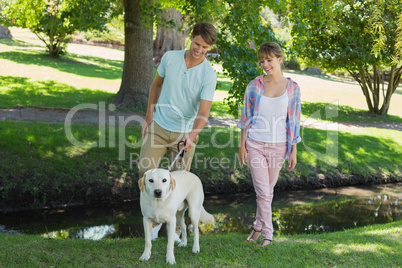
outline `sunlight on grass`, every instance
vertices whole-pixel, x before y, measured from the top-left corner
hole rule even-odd
[[[28,106],[35,106],[61,108],[72,108],[80,103],[92,103],[99,104],[99,102],[104,102],[108,103],[113,101],[114,94],[100,90],[84,89],[79,89],[69,85],[50,80],[48,81],[34,81],[25,77],[0,76],[0,108],[11,108],[17,106],[27,107]]]
[[[73,146],[65,147],[63,151],[66,156],[72,158],[76,157],[83,156],[91,149],[90,142],[91,144],[91,141],[85,140],[81,142],[88,144],[86,147],[80,147],[72,145]]]
[[[212,104],[210,112],[210,116],[212,117],[231,118],[235,118],[227,112],[229,108],[228,104],[224,101],[213,101]]]
[[[351,243],[353,244],[344,245],[346,244],[341,244],[335,245],[334,249],[333,250],[334,253],[340,255],[350,253],[366,253],[370,252],[375,253],[379,255],[384,255],[386,254],[381,254],[385,251],[394,251],[389,247],[381,244],[375,243],[366,243],[362,244],[356,243]]]
[[[375,230],[369,230],[362,234],[361,235],[361,236],[370,235],[382,235],[394,238],[394,239],[398,240],[398,239],[398,238],[402,238],[402,225],[398,228],[389,229]],[[402,241],[402,240],[400,240],[398,241]]]

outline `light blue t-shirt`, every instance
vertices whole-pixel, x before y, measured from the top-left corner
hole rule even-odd
[[[161,94],[158,100],[154,116],[154,121],[163,128],[173,132],[188,133],[192,130],[194,121],[199,109],[199,104],[201,99],[211,101],[213,101],[214,94],[216,86],[217,78],[216,74],[206,59],[197,66],[187,69],[184,57],[185,53],[184,49],[179,51],[169,51],[164,54],[157,71],[159,75],[164,78]]]

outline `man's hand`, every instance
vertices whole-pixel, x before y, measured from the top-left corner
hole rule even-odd
[[[182,141],[186,142],[185,143],[184,151],[186,151],[190,150],[196,137],[192,137],[195,136],[191,133],[188,133],[190,134],[184,136],[180,142]]]
[[[141,133],[141,135],[144,140],[146,132],[146,131],[150,124],[151,124],[152,120],[149,121],[149,122],[146,120],[145,120],[142,126]]]

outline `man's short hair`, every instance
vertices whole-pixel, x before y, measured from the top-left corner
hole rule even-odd
[[[200,35],[207,44],[212,45],[216,43],[217,39],[217,33],[215,28],[211,23],[205,22],[202,22],[195,24],[191,35],[193,38],[198,35]]]

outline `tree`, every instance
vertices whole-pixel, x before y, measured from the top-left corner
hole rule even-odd
[[[345,0],[334,1],[330,0],[325,1],[313,0],[289,0],[290,18],[294,25],[292,29],[293,40],[292,45],[298,56],[308,63],[318,65],[329,70],[344,69],[358,82],[366,99],[369,112],[381,115],[387,115],[392,95],[401,81],[402,67],[401,53],[402,23],[402,6],[399,0],[376,1],[368,0],[357,0],[353,1]],[[387,86],[385,82],[385,71],[389,72],[389,80]],[[395,38],[397,32],[399,37]]]
[[[9,27],[5,27],[0,25],[0,38],[12,38],[12,36],[8,28]]]
[[[255,78],[261,71],[256,63],[258,61],[255,48],[249,45],[253,43],[259,45],[265,42],[276,40],[270,28],[262,26],[262,22],[258,12],[265,6],[270,6],[274,11],[284,7],[279,5],[276,0],[263,0],[245,1],[227,0],[223,1],[207,0],[169,0],[154,0],[152,3],[146,0],[135,0],[135,5],[139,7],[137,15],[126,9],[125,17],[140,18],[135,24],[137,28],[133,38],[127,38],[127,28],[125,28],[126,33],[125,48],[126,46],[125,61],[121,86],[114,103],[121,108],[133,108],[140,109],[147,106],[147,95],[152,82],[148,75],[153,73],[148,70],[152,61],[148,53],[147,46],[138,46],[137,42],[145,32],[151,32],[151,26],[155,23],[161,32],[163,27],[172,30],[172,26],[177,27],[172,31],[177,31],[182,24],[176,11],[166,10],[173,7],[182,12],[189,29],[197,22],[202,21],[214,22],[218,29],[218,40],[216,46],[219,50],[221,55],[216,60],[222,63],[225,74],[229,75],[234,82],[229,94],[228,102],[233,114],[237,115],[239,103],[242,103],[245,89],[249,81]],[[134,54],[130,56],[129,47],[136,47]],[[169,16],[169,12],[174,12],[175,16]],[[126,63],[129,59],[134,63]],[[134,61],[136,55],[140,57]]]
[[[12,38],[12,36],[8,28],[9,27],[5,27],[0,25],[0,37],[3,38]],[[0,6],[0,16],[1,14],[1,4]]]
[[[183,50],[185,47],[185,40],[189,33],[188,26],[185,30],[184,26],[184,22],[182,13],[178,10],[174,8],[168,8],[168,10],[162,9],[162,15],[165,21],[173,21],[173,25],[168,25],[164,27],[160,25],[157,30],[156,37],[153,44],[154,58],[154,63],[159,63],[161,58],[166,51],[173,50]]]
[[[125,48],[123,72],[121,85],[114,102],[117,107],[122,108],[135,108],[141,110],[146,108],[148,100],[148,93],[153,80],[153,52],[152,48],[153,36],[152,24],[148,21],[150,17],[145,17],[152,7],[146,1],[140,0],[124,0],[125,18],[124,16],[125,30]]]
[[[4,0],[0,6],[2,8],[0,20],[9,26],[12,25],[30,29],[37,37],[45,43],[51,57],[57,58],[63,51],[68,40],[67,37],[77,30],[83,31],[93,29],[102,29],[107,21],[107,17],[110,6],[110,1],[104,0],[45,0]]]
[[[229,105],[231,114],[238,116],[243,100],[245,90],[249,82],[263,73],[258,63],[257,52],[260,45],[266,42],[276,42],[280,43],[275,37],[272,30],[269,26],[263,26],[262,20],[260,12],[264,6],[269,6],[277,8],[276,1],[235,1],[229,0],[227,3],[227,13],[222,16],[221,25],[219,29],[217,45],[221,54],[217,60],[221,62],[225,74],[231,78],[233,83],[228,95],[227,101]]]
[[[214,59],[214,61],[221,63],[223,68],[224,74],[229,76],[233,82],[232,86],[228,94],[227,102],[233,115],[237,116],[241,105],[243,101],[244,93],[248,83],[262,72],[258,64],[257,51],[260,45],[263,43],[272,41],[280,43],[275,37],[270,26],[264,26],[260,13],[265,6],[269,6],[272,10],[277,11],[285,8],[283,1],[269,0],[259,0],[247,1],[227,0],[223,1],[207,0],[203,1],[191,0],[183,2],[180,8],[188,16],[190,21],[214,21],[218,31],[218,39],[216,45],[218,49],[220,56]]]
[[[159,26],[161,31],[179,31],[172,29],[172,26],[178,26],[183,25],[179,15],[175,11],[171,11],[175,16],[169,16],[169,11],[166,11],[167,8],[180,7],[184,1],[178,0],[171,1],[163,0],[156,0],[152,1],[144,0],[123,0],[125,12],[125,56],[122,79],[121,85],[114,102],[115,105],[120,108],[132,108],[140,110],[145,110],[148,102],[148,95],[153,79],[153,49],[152,38],[153,32],[152,27],[154,23]],[[160,43],[157,38],[156,42]]]

